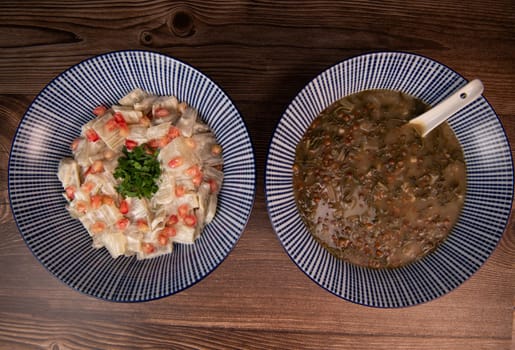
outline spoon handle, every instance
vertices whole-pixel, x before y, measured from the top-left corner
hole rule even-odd
[[[441,102],[429,110],[417,117],[409,121],[409,123],[416,127],[423,138],[431,131],[455,113],[475,100],[480,96],[484,89],[482,82],[478,79],[474,79]]]

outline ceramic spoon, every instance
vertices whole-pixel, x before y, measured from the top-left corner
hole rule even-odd
[[[477,79],[471,81],[451,95],[443,101],[419,116],[410,120],[409,122],[419,133],[423,137],[424,137],[435,128],[454,114],[477,99],[480,96],[484,89],[482,82]]]

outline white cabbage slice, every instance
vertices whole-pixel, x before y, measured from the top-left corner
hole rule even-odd
[[[166,221],[167,221],[171,214],[171,208],[167,207],[168,206],[164,206],[159,208],[155,213],[153,220],[151,222],[151,232],[145,236],[148,239],[153,239],[156,237],[160,230],[162,230],[165,226]]]
[[[148,128],[142,125],[129,125],[129,133],[127,137],[127,139],[134,141],[135,141],[139,144],[142,144],[148,142],[147,133]]]
[[[172,122],[173,124],[181,114],[178,110],[179,100],[174,96],[163,96],[156,99],[153,103],[152,108],[153,122],[157,124]]]
[[[114,197],[116,197],[118,194],[116,190],[117,182],[111,172],[103,172],[101,173],[91,174],[91,173],[86,176],[85,181],[93,184],[94,186],[91,193],[100,193]]]
[[[118,112],[121,113],[125,121],[129,124],[134,124],[139,122],[143,115],[144,114],[140,111],[136,110],[131,106],[123,106],[113,105],[112,108],[114,112]]]
[[[119,100],[118,102],[120,105],[127,106],[132,106],[136,103],[142,101],[145,97],[149,96],[148,95],[145,91],[140,88],[135,88],[130,92]]]
[[[199,163],[199,160],[193,148],[188,145],[185,137],[179,136],[174,139],[163,148],[160,151],[158,158],[162,163],[165,170],[169,171],[173,171],[179,173],[185,170],[191,166]],[[170,160],[180,157],[183,161],[183,163],[175,168],[171,168],[167,166]]]
[[[99,244],[107,249],[113,258],[117,258],[117,257],[125,254],[127,250],[128,241],[126,236],[121,232],[106,232],[99,235],[97,239],[95,239],[95,243]]]
[[[196,228],[185,225],[179,222],[176,226],[177,232],[176,236],[173,237],[174,242],[185,244],[193,244],[195,240],[196,236]]]
[[[118,165],[118,157],[122,154],[117,153],[111,160],[105,160],[105,157],[103,161],[103,166],[105,170],[106,173],[111,175],[110,179],[111,178],[113,178],[112,175]]]
[[[208,125],[203,122],[199,119],[197,119],[197,121],[194,126],[193,129],[193,134],[212,133],[211,130]]]
[[[70,158],[65,158],[60,161],[58,169],[58,177],[62,184],[64,189],[68,187],[73,186],[77,190],[80,186],[80,168],[77,162]]]
[[[129,206],[129,212],[125,215],[134,221],[134,222],[140,219],[146,220],[147,222],[151,222],[152,217],[152,213],[150,209],[148,199],[144,198],[127,198],[126,200]]]
[[[205,213],[205,224],[207,224],[211,222],[216,214],[218,197],[214,194],[211,194],[209,198],[207,209]]]
[[[84,136],[81,136],[78,140],[77,144],[77,148],[73,151],[73,155],[75,160],[82,168],[87,168],[94,161],[103,157],[103,152],[106,147],[105,143],[100,139],[95,142],[88,142]]]
[[[193,135],[192,138],[196,145],[196,153],[198,157],[205,165],[214,166],[223,164],[222,154],[213,154],[213,147],[218,144],[215,137],[212,133],[202,133]]]
[[[207,224],[212,221],[216,213],[217,203],[217,198],[216,194],[211,193],[210,185],[207,183],[203,183],[198,190],[198,199],[199,207],[196,213],[199,219],[199,222],[203,222]]]
[[[148,140],[159,139],[166,136],[167,135],[170,128],[171,124],[170,122],[165,122],[167,123],[164,123],[149,127],[146,131],[146,137]]]
[[[191,107],[187,107],[186,109],[178,120],[176,124],[177,128],[180,130],[182,135],[187,137],[191,137],[193,134],[193,130],[196,123],[198,114],[196,110],[197,109],[195,109]]]
[[[164,171],[158,180],[158,190],[154,194],[151,200],[151,207],[154,208],[167,205],[172,202],[175,196],[175,178],[168,176]]]
[[[111,205],[103,204],[98,209],[89,211],[84,215],[79,218],[82,223],[86,228],[91,236],[95,235],[91,230],[92,225],[97,222],[103,222],[106,226],[106,230],[110,230],[122,216],[119,211],[115,206]]]
[[[214,180],[216,183],[218,191],[221,188],[224,176],[223,172],[213,167],[206,167],[204,170],[204,178]]]
[[[125,235],[127,239],[127,250],[129,255],[133,255],[141,251],[141,243],[143,239],[143,233],[139,231],[136,227],[132,226],[125,232]]]
[[[91,127],[99,136],[106,145],[113,150],[119,152],[122,148],[125,142],[125,137],[122,135],[120,135],[120,130],[118,127],[110,131],[106,124],[113,118],[111,112],[107,112],[103,115],[93,120]]]
[[[134,102],[133,108],[137,111],[141,111],[143,115],[146,115],[152,111],[152,106],[155,101],[156,101],[157,97],[158,96],[148,96],[135,103]]]

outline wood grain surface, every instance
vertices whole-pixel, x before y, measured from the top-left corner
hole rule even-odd
[[[377,309],[352,304],[334,296],[316,285],[295,266],[283,250],[271,226],[266,210],[264,191],[264,170],[268,144],[281,114],[298,91],[318,73],[341,60],[367,52],[400,50],[426,55],[447,65],[469,79],[480,78],[485,86],[484,95],[499,115],[514,151],[515,138],[515,4],[512,0],[492,1],[246,1],[230,0],[208,1],[70,1],[1,1],[0,9],[0,349],[451,349],[509,349],[513,347],[515,233],[512,219],[496,250],[479,271],[451,293],[428,303],[403,309]],[[16,128],[35,95],[58,74],[72,65],[97,54],[123,49],[146,49],[164,53],[185,61],[204,72],[220,85],[234,101],[248,126],[255,149],[257,172],[256,200],[250,220],[234,250],[219,268],[199,283],[176,295],[150,302],[131,304],[106,302],[75,292],[48,273],[27,248],[17,229],[10,210],[7,189],[7,172],[9,152]]]

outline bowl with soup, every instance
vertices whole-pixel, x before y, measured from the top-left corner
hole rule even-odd
[[[427,57],[403,52],[381,52],[362,55],[345,60],[325,70],[302,89],[289,105],[278,123],[271,142],[267,161],[265,179],[267,205],[271,222],[284,249],[296,265],[317,284],[341,298],[359,304],[376,307],[404,307],[427,302],[450,292],[477,271],[494,250],[506,228],[513,198],[513,164],[509,143],[498,117],[489,102],[482,96],[458,112],[424,138],[407,121],[428,110],[467,83],[465,78],[450,68]]]

